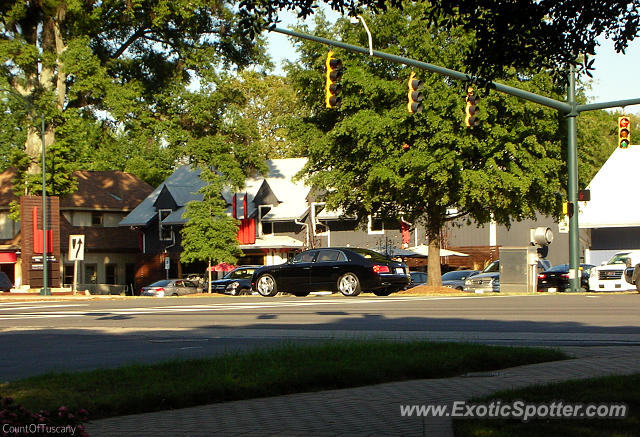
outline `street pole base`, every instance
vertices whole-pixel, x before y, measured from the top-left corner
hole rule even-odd
[[[40,291],[40,295],[45,295],[50,296],[51,294],[51,293],[50,289],[46,288],[48,289],[42,288]]]

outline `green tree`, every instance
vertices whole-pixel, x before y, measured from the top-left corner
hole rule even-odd
[[[556,216],[559,212],[565,181],[561,177],[564,168],[559,114],[554,110],[504,94],[481,89],[474,90],[480,97],[482,125],[471,130],[464,127],[464,109],[467,84],[456,83],[436,74],[419,73],[425,85],[423,89],[425,110],[418,114],[409,114],[406,109],[409,69],[401,65],[336,50],[344,65],[342,105],[338,111],[323,109],[323,64],[327,48],[317,43],[305,42],[301,44],[301,64],[290,66],[288,72],[304,102],[310,106],[312,115],[307,119],[305,129],[298,132],[298,139],[309,144],[309,160],[305,170],[307,178],[314,187],[325,190],[328,208],[343,208],[345,214],[365,219],[370,214],[425,223],[430,244],[429,271],[430,285],[439,283],[440,232],[445,222],[463,217],[481,224],[493,220],[505,225],[541,214]],[[387,52],[433,63],[461,71],[466,69],[460,54],[473,43],[473,37],[462,28],[429,30],[420,20],[413,19],[426,13],[422,3],[410,3],[401,12],[394,10],[366,19],[375,30],[374,47],[385,47]],[[507,84],[558,99],[564,90],[557,88],[547,71],[509,69],[504,72]],[[319,34],[360,45],[367,39],[365,32],[343,20],[332,27],[319,16],[316,25]],[[407,152],[403,147],[404,142],[410,146]]]
[[[243,110],[245,117],[256,121],[257,125],[261,151],[269,158],[282,158],[299,157],[303,155],[304,151],[293,147],[293,143],[287,140],[290,127],[307,114],[306,108],[299,104],[294,90],[287,78],[276,75],[267,75],[263,73],[247,70],[237,77],[236,85],[247,100]]]
[[[226,214],[226,203],[222,196],[223,183],[220,175],[207,168],[201,168],[200,178],[206,183],[200,191],[203,197],[201,201],[190,201],[187,205],[184,217],[188,219],[181,232],[183,250],[181,254],[181,261],[187,263],[195,261],[205,261],[208,265],[208,292],[211,293],[211,266],[223,262],[235,264],[238,256],[242,256],[242,252],[238,246],[237,237],[238,226],[236,220]]]
[[[226,103],[238,101],[219,89],[233,72],[255,62],[265,62],[263,40],[252,41],[237,31],[237,20],[233,3],[207,0],[137,0],[133,1],[107,0],[92,2],[75,0],[18,1],[4,1],[0,7],[0,87],[10,89],[31,101],[37,114],[45,114],[47,123],[46,142],[48,163],[55,166],[50,171],[52,194],[64,193],[73,187],[67,182],[71,171],[88,163],[96,163],[96,157],[106,158],[96,166],[111,166],[135,172],[150,182],[162,180],[181,157],[192,154],[190,147],[194,139],[202,138],[212,130],[227,129]],[[39,168],[41,143],[38,130],[31,127],[35,121],[30,113],[20,133],[23,143],[16,139],[12,144],[13,163],[29,175],[25,179],[27,192],[36,193]],[[193,122],[201,115],[190,112],[203,109],[207,115],[215,114],[207,126]],[[228,148],[227,159],[241,161],[247,152]],[[18,111],[19,103],[7,98],[1,101],[10,113]],[[2,129],[16,130],[16,119],[13,124]]]

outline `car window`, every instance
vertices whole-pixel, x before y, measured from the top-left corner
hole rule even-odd
[[[608,262],[607,264],[626,264],[627,260],[629,257],[629,253],[618,253],[620,254],[615,254]]]
[[[390,261],[389,258],[384,255],[374,251],[368,249],[356,248],[349,248],[349,250],[354,252],[363,257],[367,259],[370,259],[375,262],[385,263]]]
[[[247,279],[251,278],[255,269],[240,269],[231,273],[228,277],[231,279]]]
[[[162,287],[167,286],[172,282],[169,280],[161,280],[151,284],[150,287]]]
[[[441,279],[446,281],[447,280],[458,280],[465,279],[470,273],[466,271],[451,271],[444,274]]]
[[[311,250],[313,251],[308,251],[302,252],[298,254],[294,257],[293,262],[295,264],[301,263],[312,262],[314,258],[318,251],[316,250]]]
[[[184,282],[181,280],[177,280],[174,285],[177,287],[179,287],[184,286]]]
[[[489,273],[498,272],[500,271],[499,266],[499,261],[493,261],[481,272],[484,273]]]
[[[342,261],[346,261],[346,258],[342,252],[337,250],[325,250],[319,250],[318,256],[316,262],[329,262]]]
[[[197,285],[194,283],[190,281],[185,280],[184,282],[183,280],[184,286],[188,287],[197,288]]]
[[[561,264],[552,267],[547,270],[549,272],[568,272],[569,270],[569,265],[567,264]]]

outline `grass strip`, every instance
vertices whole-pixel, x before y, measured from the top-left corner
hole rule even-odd
[[[590,404],[600,405],[605,404],[627,404],[627,418],[610,418],[604,419],[588,418],[545,418],[531,419],[526,422],[514,419],[453,419],[455,437],[505,437],[510,436],[545,437],[552,436],[575,437],[634,437],[640,435],[640,373],[628,376],[612,376],[570,381],[539,386],[534,386],[516,390],[503,391],[472,401],[482,403],[500,400],[502,405],[508,402],[521,400],[533,404],[548,404],[552,402],[561,402],[565,405],[569,404],[586,406]]]
[[[218,402],[330,389],[351,387],[411,379],[450,377],[473,371],[484,371],[569,358],[559,350],[420,341],[400,342],[377,340],[349,340],[345,341],[329,341],[313,345],[286,344],[270,349],[221,355],[206,359],[179,360],[147,365],[130,365],[114,369],[104,369],[72,373],[50,373],[0,385],[0,395],[12,397],[18,403],[32,410],[52,410],[63,405],[72,409],[86,408],[89,412],[91,419],[186,407]]]

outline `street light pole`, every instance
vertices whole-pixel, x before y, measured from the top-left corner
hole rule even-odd
[[[46,189],[45,144],[45,121],[44,114],[41,114],[41,143],[42,153],[41,158],[42,164],[42,215],[43,249],[43,286],[40,293],[42,295],[51,295],[51,291],[48,287],[48,255],[47,232],[47,220]]]

